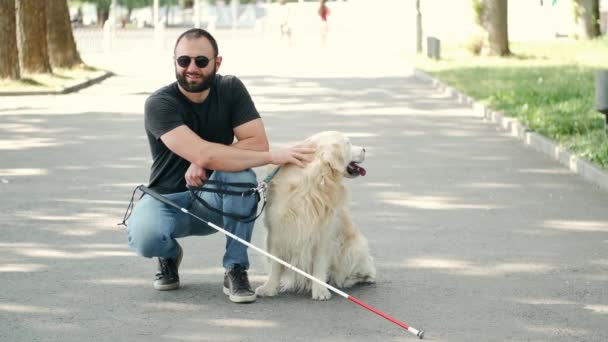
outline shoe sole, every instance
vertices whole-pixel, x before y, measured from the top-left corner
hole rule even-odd
[[[231,301],[235,303],[249,303],[254,302],[257,298],[256,294],[254,293],[253,295],[249,296],[236,296],[231,294],[229,289],[225,287],[223,287],[223,293],[228,296]]]
[[[180,283],[178,280],[176,283],[168,284],[157,284],[155,281],[153,284],[154,289],[161,291],[168,291],[177,289],[180,287]],[[178,270],[181,263],[183,256],[183,250],[180,245],[180,252],[178,255],[177,261],[176,261]]]
[[[180,284],[178,281],[177,283],[169,284],[158,284],[154,283],[154,289],[161,291],[167,291],[174,290],[179,288]]]

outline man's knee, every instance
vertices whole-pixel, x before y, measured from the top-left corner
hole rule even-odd
[[[148,258],[153,257],[162,256],[167,248],[167,245],[171,237],[163,233],[157,223],[144,219],[139,220],[137,217],[132,217],[128,222],[127,226],[128,236],[128,244],[137,254]]]

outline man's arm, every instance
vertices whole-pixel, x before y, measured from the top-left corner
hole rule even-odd
[[[253,151],[215,143],[209,142],[202,139],[185,125],[181,125],[166,133],[161,136],[162,142],[172,151],[181,157],[200,167],[213,170],[233,172],[268,164],[274,164],[278,165],[290,163],[303,167],[304,163],[311,160],[314,149],[297,145],[270,152],[266,151]]]
[[[235,128],[234,133],[238,141],[230,146],[247,150],[264,152],[269,150],[269,147],[263,123],[261,119],[255,119]],[[191,163],[185,175],[187,185],[192,186],[201,186],[207,178],[207,174],[204,168],[200,167]]]
[[[234,134],[238,141],[231,146],[242,149],[258,151],[269,151],[269,145],[264,126],[262,119],[258,118],[250,121],[234,128]]]

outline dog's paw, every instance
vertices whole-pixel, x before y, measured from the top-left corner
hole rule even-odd
[[[278,289],[270,286],[263,285],[257,288],[256,288],[255,292],[257,296],[265,297],[269,297],[276,296],[278,293]]]
[[[332,297],[331,293],[327,288],[323,287],[319,287],[313,286],[312,291],[312,299],[317,300],[322,300],[320,301],[328,300]]]

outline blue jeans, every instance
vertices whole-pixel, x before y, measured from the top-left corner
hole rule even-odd
[[[168,206],[148,195],[144,195],[136,204],[127,222],[128,244],[137,254],[148,258],[153,257],[171,258],[176,257],[178,249],[177,238],[195,235],[200,236],[212,234],[218,231],[201,221],[172,207]],[[220,227],[246,241],[250,243],[253,229],[254,222],[243,223],[209,210],[200,203],[194,199],[190,191],[168,194],[163,196],[195,215]],[[238,196],[201,191],[196,194],[214,208],[230,213],[241,215],[248,215],[257,205],[256,196]],[[238,264],[248,270],[249,264],[247,252],[247,246],[227,236],[226,248],[223,260],[223,266],[227,269],[231,269]],[[228,183],[250,183],[257,184],[255,173],[251,169],[239,172],[223,172],[215,171],[209,179]],[[238,191],[242,192],[246,189],[222,185],[217,187],[226,190]]]

